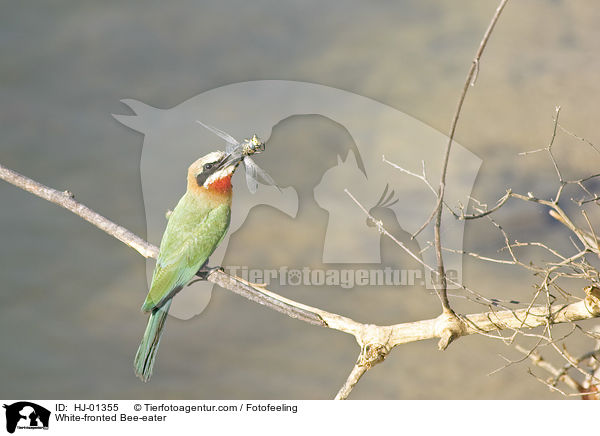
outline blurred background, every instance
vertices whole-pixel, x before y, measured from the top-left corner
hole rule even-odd
[[[82,202],[143,237],[147,231],[139,170],[143,136],[117,122],[110,114],[129,112],[119,101],[128,97],[165,110],[209,89],[247,80],[280,79],[313,82],[369,97],[412,116],[443,133],[448,130],[468,68],[498,2],[465,0],[448,2],[418,1],[362,2],[173,1],[166,7],[158,1],[102,2],[81,1],[3,2],[0,17],[0,163],[59,190],[69,189]],[[132,361],[147,320],[139,309],[146,292],[146,261],[135,252],[70,213],[0,181],[0,384],[4,398],[124,399],[147,398],[234,399],[321,399],[333,397],[352,367],[359,350],[352,337],[292,320],[223,290],[215,290],[207,310],[190,320],[169,319],[152,381],[144,385],[133,374]],[[455,138],[483,161],[472,195],[492,205],[508,188],[550,198],[559,186],[551,161],[542,153],[521,157],[517,153],[546,146],[551,136],[555,106],[562,105],[561,125],[596,144],[600,144],[597,122],[600,106],[599,9],[589,2],[526,0],[508,3],[483,57],[476,86],[469,91]],[[499,355],[518,358],[513,350],[486,337],[463,338],[441,354],[432,340],[401,346],[357,385],[351,399],[561,399],[526,373],[527,362],[487,375],[506,363]],[[439,312],[439,300],[420,289],[277,289],[290,298],[373,323],[398,323],[435,317]],[[324,235],[311,235],[310,228],[274,230],[272,209],[254,208],[243,229],[232,235],[225,263],[252,265],[294,264],[294,256],[305,256]],[[529,301],[535,280],[527,271],[465,259],[463,281],[487,296]],[[541,240],[566,253],[573,249],[566,232],[539,207],[511,202],[496,218],[518,240]],[[584,177],[599,168],[599,154],[583,142],[559,132],[555,153],[566,178]],[[503,240],[487,221],[467,223],[464,249],[494,256]],[[315,205],[297,212],[309,223],[327,221],[327,213]],[[404,256],[389,241],[381,245],[386,259]],[[460,311],[482,311],[486,308],[456,299]],[[253,250],[257,243],[277,239],[277,250]],[[292,118],[280,130],[292,134],[304,131]],[[593,342],[582,340],[573,346],[588,350]],[[577,213],[566,195],[564,208]],[[332,125],[325,123],[321,128],[325,135]],[[333,136],[348,141],[339,130]]]

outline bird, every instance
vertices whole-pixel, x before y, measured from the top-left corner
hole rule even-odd
[[[141,309],[150,314],[147,326],[134,360],[135,373],[142,381],[147,382],[152,374],[158,348],[173,297],[201,270],[205,269],[208,259],[225,236],[230,223],[232,192],[231,178],[244,156],[217,151],[204,155],[189,166],[187,174],[187,189],[169,216],[166,228],[163,234],[149,291]]]

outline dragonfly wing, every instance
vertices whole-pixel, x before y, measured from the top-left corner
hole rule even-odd
[[[261,168],[253,162],[253,163],[260,178],[265,184],[272,186],[277,186],[273,178]]]
[[[226,145],[226,152],[233,156],[233,157],[240,158],[243,156],[243,144],[239,144],[236,146],[232,144],[228,143]]]
[[[258,168],[250,158],[246,157],[244,160],[245,169],[246,181],[249,191],[253,194],[257,192],[258,188],[257,173],[256,169]]]
[[[250,158],[246,157],[244,160],[246,171],[247,180],[248,182],[249,173],[254,181],[256,185],[259,177],[264,184],[277,187],[279,189],[272,177],[268,174],[262,169]]]
[[[215,127],[205,124],[198,120],[197,119],[197,123],[198,123],[215,134],[223,139],[229,144],[227,147],[227,152],[232,152],[235,147],[241,145],[238,141],[230,135],[223,131]]]

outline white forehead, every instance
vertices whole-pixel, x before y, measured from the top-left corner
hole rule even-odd
[[[221,151],[216,151],[210,153],[206,155],[200,159],[201,162],[206,163],[217,161],[223,157],[225,153]]]
[[[200,158],[196,161],[189,167],[189,171],[197,173],[201,171],[203,166],[207,163],[215,162],[219,160],[226,155],[221,151],[216,151],[208,154]]]

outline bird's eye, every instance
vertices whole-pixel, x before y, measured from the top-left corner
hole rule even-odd
[[[206,171],[211,170],[213,168],[214,164],[212,163],[208,163],[206,164],[205,164],[203,168],[205,172]]]

